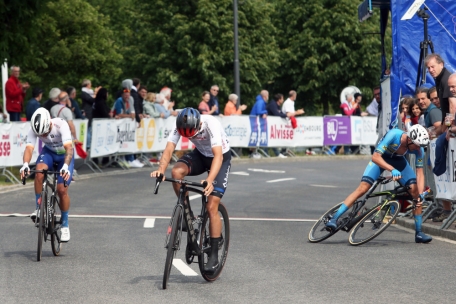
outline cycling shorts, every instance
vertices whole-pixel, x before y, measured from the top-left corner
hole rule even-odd
[[[43,163],[47,165],[49,170],[53,170],[53,164],[55,163],[57,164],[57,168],[58,172],[63,167],[65,158],[65,154],[57,154],[54,152],[44,147],[41,152],[36,161],[36,165],[37,164]],[[72,179],[74,166],[74,155],[73,153],[73,157],[68,168],[68,169],[70,173],[70,177],[67,182],[67,185],[70,185]],[[59,184],[63,184],[63,179],[59,174],[57,182]]]
[[[412,184],[416,184],[416,174],[410,166],[404,156],[400,156],[390,157],[382,155],[382,157],[388,164],[392,166],[397,170],[401,172],[401,178],[399,181],[402,185],[407,186]],[[382,174],[384,170],[374,163],[370,161],[365,170],[361,181],[366,182],[372,185],[377,178]]]
[[[213,157],[207,157],[203,155],[195,148],[193,151],[185,155],[177,161],[183,163],[187,165],[189,172],[188,176],[196,176],[204,173],[205,172],[209,172],[213,161]],[[230,171],[231,163],[231,152],[229,151],[223,154],[223,159],[221,167],[216,177],[213,182],[214,189],[212,195],[222,198],[226,190],[228,183],[228,176]]]

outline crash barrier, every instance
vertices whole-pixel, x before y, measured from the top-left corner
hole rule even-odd
[[[292,127],[290,120],[277,117],[269,117],[265,118],[242,115],[240,116],[223,116],[217,117],[221,122],[226,133],[231,147],[241,148],[272,147],[294,148],[299,147],[319,147],[337,145],[374,145],[377,138],[375,117],[336,116],[314,117],[297,117],[297,128]],[[164,151],[167,140],[175,125],[175,116],[165,119],[144,118],[139,124],[134,120],[128,118],[122,119],[93,119],[89,155],[84,161],[94,172],[101,171],[92,160],[92,158],[130,154],[141,154]],[[22,165],[27,133],[30,127],[29,122],[0,123],[0,168]],[[78,138],[83,144],[83,148],[87,150],[87,133],[88,127],[87,120],[74,120]],[[175,150],[188,150],[194,147],[188,139],[182,138]],[[41,151],[42,143],[38,143],[35,147],[32,158],[32,164]]]

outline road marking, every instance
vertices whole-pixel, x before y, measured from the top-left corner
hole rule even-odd
[[[191,200],[201,197],[201,196],[202,195],[199,194],[195,195],[189,196],[190,201]]]
[[[147,228],[154,228],[155,220],[155,218],[146,218],[144,222],[144,226],[142,227]]]
[[[175,266],[183,275],[188,276],[197,276],[198,274],[186,264],[180,259],[173,259],[173,266]]]
[[[338,188],[337,186],[329,185],[313,184],[309,184],[309,186],[317,187],[332,188]]]
[[[124,219],[164,219],[169,220],[170,216],[146,215],[84,215],[72,214],[68,217],[75,218],[89,218]],[[284,218],[259,218],[237,217],[230,217],[230,221],[271,221],[294,222],[316,222],[318,219],[298,219],[288,218],[290,219]],[[29,217],[29,214],[15,213],[0,213],[0,217]]]
[[[275,180],[265,181],[268,183],[272,183],[286,181],[292,180],[296,180],[296,178],[285,178],[281,179],[277,179]]]
[[[252,168],[248,168],[248,171],[258,172],[271,173],[284,173],[287,171],[277,170],[272,170],[260,169]]]
[[[247,172],[242,171],[238,171],[236,172],[230,172],[230,176],[231,174],[238,175],[249,176],[249,173]]]

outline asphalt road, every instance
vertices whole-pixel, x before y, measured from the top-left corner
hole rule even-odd
[[[165,257],[164,241],[166,228],[175,200],[170,184],[163,183],[157,196],[152,194],[154,182],[149,176],[150,169],[142,169],[131,173],[82,179],[71,185],[70,192],[72,203],[70,217],[71,241],[63,245],[61,257],[53,257],[50,242],[44,244],[42,262],[36,262],[37,231],[26,216],[4,217],[14,212],[21,216],[32,212],[34,205],[33,189],[28,185],[20,190],[0,194],[0,232],[0,303],[22,303],[32,301],[38,303],[174,303],[178,301],[189,303],[408,303],[453,303],[455,260],[455,242],[434,240],[428,245],[415,244],[413,232],[397,226],[391,227],[376,239],[362,246],[354,247],[348,244],[348,234],[342,231],[322,243],[310,244],[307,240],[307,235],[313,223],[322,213],[340,201],[357,186],[367,161],[363,159],[338,159],[330,158],[309,160],[310,156],[303,161],[286,160],[262,162],[233,162],[227,193],[223,199],[231,219],[231,242],[227,261],[221,277],[215,283],[208,283],[200,276],[197,263],[190,265],[190,269],[181,266],[172,268],[168,290],[161,289]],[[145,218],[154,218],[153,228],[144,228]],[[182,249],[175,258],[185,261]],[[194,199],[191,206],[198,206],[200,200]],[[193,270],[193,275],[183,274]]]

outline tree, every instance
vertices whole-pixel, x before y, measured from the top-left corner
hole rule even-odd
[[[286,92],[294,87],[298,92],[298,104],[314,111],[322,110],[324,114],[329,114],[330,105],[337,109],[335,113],[339,113],[339,95],[343,88],[349,85],[355,85],[363,91],[371,93],[371,88],[378,83],[380,76],[380,35],[365,34],[379,31],[379,18],[376,16],[360,24],[357,19],[357,3],[350,0],[324,0],[316,1],[294,0],[277,0],[276,4],[277,18],[273,21],[279,29],[278,39],[281,50],[282,72],[274,84],[274,88]],[[317,109],[321,103],[324,109]]]
[[[195,106],[200,102],[201,93],[215,83],[221,88],[221,101],[234,91],[233,68],[234,52],[233,13],[231,0],[208,0],[190,1],[173,0],[167,1],[159,0],[152,2],[139,0],[136,6],[138,11],[133,27],[135,40],[132,48],[128,49],[125,56],[131,60],[127,69],[131,75],[135,75],[148,85],[148,89],[157,91],[166,86],[173,88],[173,96],[178,102],[178,107]],[[279,63],[277,44],[274,37],[275,29],[269,18],[274,13],[273,6],[262,0],[246,0],[240,8],[239,22],[241,80],[241,89],[244,100],[253,102],[263,84],[273,80]]]

